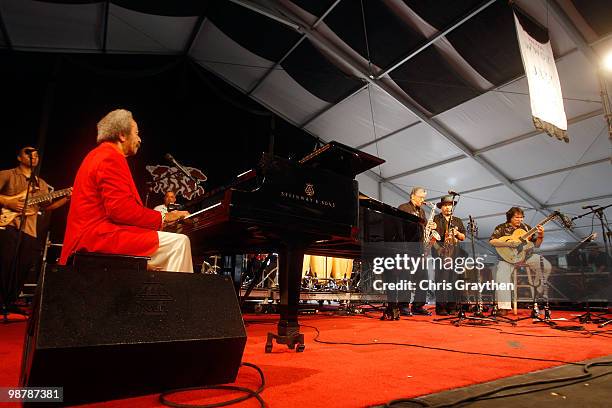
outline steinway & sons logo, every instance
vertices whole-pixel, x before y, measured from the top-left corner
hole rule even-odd
[[[320,198],[315,198],[315,189],[313,183],[305,183],[304,194],[306,195],[297,194],[289,192],[281,191],[280,195],[282,198],[286,198],[307,203],[315,204],[316,205],[335,209],[336,205],[335,201],[319,199]]]
[[[314,185],[311,183],[306,183],[305,190],[306,195],[310,197],[314,196],[315,192],[314,191]]]

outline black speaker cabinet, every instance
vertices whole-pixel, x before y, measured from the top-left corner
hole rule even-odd
[[[21,386],[36,387],[63,387],[64,405],[88,402],[101,401],[154,393],[174,388],[226,383],[234,381],[240,365],[246,341],[246,334],[236,295],[231,280],[214,275],[166,272],[150,272],[125,266],[116,268],[108,267],[100,269],[89,267],[48,270],[43,277],[27,332],[22,363]]]

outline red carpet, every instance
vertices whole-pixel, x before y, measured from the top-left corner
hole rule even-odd
[[[377,319],[360,316],[348,317],[322,314],[301,317],[302,329],[306,336],[306,349],[304,353],[298,353],[276,344],[272,354],[264,354],[266,332],[275,330],[276,315],[266,316],[246,315],[245,320],[248,324],[248,340],[243,360],[258,365],[265,373],[266,387],[262,395],[270,407],[297,407],[310,406],[361,407],[381,403],[394,398],[417,396],[551,367],[563,363],[466,354],[461,352],[484,353],[540,359],[574,362],[612,354],[612,329],[597,329],[595,325],[586,325],[594,334],[554,330],[542,324],[535,325],[529,320],[522,321],[516,328],[506,324],[455,327],[447,323],[432,323],[432,317],[414,317],[382,322]],[[10,325],[0,325],[0,363],[3,368],[0,374],[0,385],[7,386],[18,384],[24,322]],[[204,404],[241,395],[224,392],[190,393],[174,397],[172,401]],[[130,406],[135,407],[161,406],[156,395],[96,404],[91,406],[108,407]],[[398,345],[345,345],[323,344],[313,341],[316,331],[307,326],[316,326],[321,332],[320,340],[329,342],[374,343],[391,342],[462,351],[456,352]],[[242,367],[237,384],[256,389],[260,378],[252,368]],[[571,317],[572,313],[555,311],[552,318]],[[252,399],[238,405],[245,407],[258,406],[256,400]]]

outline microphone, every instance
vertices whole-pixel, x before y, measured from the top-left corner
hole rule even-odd
[[[448,192],[449,195],[458,196],[460,196],[460,194],[454,191],[450,190]]]
[[[26,148],[25,150],[24,148],[24,153],[29,156],[30,156],[35,152],[38,150],[34,148]]]
[[[585,209],[592,209],[598,207],[598,205],[584,205],[580,208]]]
[[[189,178],[196,182],[197,185],[198,181],[198,180],[191,175],[181,164],[177,162],[175,158],[169,153],[165,154],[164,158],[171,163],[176,167],[184,174]]]
[[[168,211],[181,210],[185,209],[184,208],[184,206],[180,204],[174,203],[169,203],[167,207]]]

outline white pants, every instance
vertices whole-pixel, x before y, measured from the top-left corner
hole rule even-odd
[[[193,272],[193,267],[189,237],[183,234],[171,233],[158,230],[159,246],[158,250],[151,255],[151,259],[148,264],[151,268],[172,272]]]
[[[545,290],[546,284],[552,268],[550,262],[545,258],[537,254],[534,254],[524,262],[530,270],[533,284],[537,293],[547,295]],[[495,279],[497,283],[513,283],[512,274],[515,265],[500,260],[497,266],[496,277]],[[511,309],[511,290],[496,290],[496,298],[499,309]]]

